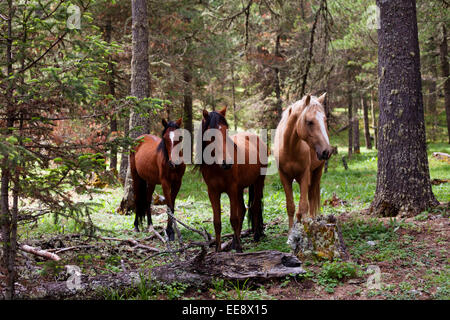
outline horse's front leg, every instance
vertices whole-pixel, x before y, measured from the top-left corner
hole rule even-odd
[[[292,228],[293,224],[295,210],[295,206],[293,196],[293,192],[292,185],[293,179],[290,178],[280,170],[279,172],[280,178],[281,183],[282,183],[286,198],[286,207],[288,215],[289,225],[289,230]]]
[[[176,198],[180,189],[181,185],[181,179],[180,181],[176,181],[172,182],[171,189],[171,201],[172,199],[171,208],[172,214],[175,215],[174,212]],[[180,232],[178,227],[177,226],[176,221],[173,221],[173,225],[177,234],[178,238],[180,242],[182,241],[181,232]]]
[[[151,215],[152,207],[152,198],[155,187],[156,186],[148,183],[147,186],[147,196],[146,194],[147,200],[147,206],[146,211],[148,226],[148,231],[150,232],[153,228]]]
[[[172,226],[173,222],[173,218],[172,218],[174,211],[173,204],[174,202],[172,198],[172,189],[171,184],[168,180],[164,179],[161,179],[161,183],[163,191],[163,193],[167,203],[167,207],[168,219],[166,231],[169,242],[174,240],[174,232]]]
[[[238,192],[231,192],[228,194],[230,199],[230,220],[234,233],[232,245],[232,249],[234,249],[238,252],[242,252],[242,250],[240,238],[242,226],[242,220],[241,216],[242,212],[241,199],[239,199],[239,194],[242,198],[243,194],[241,190],[241,192],[237,191]]]
[[[300,198],[299,205],[296,217],[298,221],[302,221],[302,220],[306,219],[309,211],[309,199],[308,194],[310,182],[310,171],[308,167],[303,173],[300,177],[296,179],[300,186]]]
[[[216,252],[219,252],[221,249],[221,213],[220,192],[212,191],[209,187],[208,190],[208,194],[211,204],[213,211],[213,221],[215,232]]]

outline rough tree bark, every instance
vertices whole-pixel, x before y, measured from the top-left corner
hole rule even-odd
[[[232,60],[230,64],[231,77],[232,93],[233,114],[234,122],[234,130],[237,131],[237,118],[236,97],[235,82],[234,65],[234,61]]]
[[[356,154],[360,154],[360,137],[359,122],[358,107],[358,103],[355,103],[353,113],[354,113],[353,120],[353,152]]]
[[[5,282],[6,287],[5,294],[5,299],[9,300],[14,298],[15,288],[14,284],[16,276],[15,268],[15,264],[17,240],[17,204],[18,198],[16,181],[13,192],[13,203],[11,207],[10,200],[11,191],[9,188],[13,178],[13,173],[17,177],[14,173],[14,168],[11,168],[11,160],[8,154],[4,154],[1,166],[0,201],[0,219],[1,237],[3,248],[1,265],[2,271],[6,277]],[[13,94],[14,90],[14,77],[10,77],[6,83],[6,121],[1,131],[8,136],[11,134],[10,128],[14,127],[15,107]],[[13,68],[13,34],[12,21],[14,13],[13,1],[8,0],[8,14],[6,46],[6,63],[8,76],[12,76],[14,71]]]
[[[108,63],[108,67],[109,73],[107,76],[107,81],[109,93],[114,97],[115,95],[115,83],[114,79],[115,73],[114,65],[111,58],[110,58]],[[111,43],[112,37],[112,20],[111,13],[109,13],[106,24],[105,29],[105,40],[107,43]],[[110,153],[110,165],[109,163],[110,170],[117,171],[117,146],[112,146]],[[115,114],[112,114],[110,121],[110,134],[117,132],[118,128],[117,118]]]
[[[193,109],[192,84],[192,72],[188,61],[185,61],[184,72],[183,70],[184,90],[183,123],[184,129],[190,133],[191,139],[191,145],[192,147],[194,142],[193,123]],[[193,157],[193,153],[191,153],[191,162]]]
[[[445,105],[446,115],[448,134],[449,144],[450,142],[450,85],[448,55],[447,35],[447,31],[444,23],[442,26],[442,41],[440,45],[440,52],[441,68],[442,76],[444,79],[444,93]]]
[[[124,185],[126,177],[128,166],[129,161],[128,149],[124,149],[122,153],[121,158],[119,173],[119,181]],[[128,137],[129,133],[129,117],[125,117],[127,118],[123,119],[124,137]]]
[[[428,208],[439,204],[432,192],[426,148],[424,116],[420,69],[420,61],[415,0],[404,0],[392,1],[376,0],[381,12],[381,27],[378,31],[378,64],[380,115],[379,120],[378,165],[376,193],[370,209],[373,214],[384,216],[395,216],[400,212],[404,212],[416,214]]]
[[[364,130],[365,144],[367,149],[372,149],[372,144],[370,134],[369,124],[368,107],[366,99],[364,95],[364,93],[361,97],[361,101],[363,112],[364,126]]]
[[[277,124],[281,119],[283,110],[282,109],[281,89],[280,78],[280,71],[277,65],[274,69],[275,73],[275,86],[276,102],[277,120]],[[277,58],[281,58],[280,51],[280,41],[281,35],[277,34],[276,40],[275,51],[275,55]]]
[[[374,131],[374,141],[375,149],[378,149],[378,127],[375,110],[374,99],[374,95],[372,91],[371,93],[371,99],[370,97],[371,109],[372,127]]]
[[[348,114],[348,158],[350,159],[352,155],[353,151],[353,127],[352,123],[353,119],[352,104],[353,103],[351,85],[351,74],[350,69],[348,69],[347,74],[347,81],[348,79],[347,86],[348,84],[347,93]]]
[[[147,10],[147,0],[132,0],[132,50],[131,73],[131,95],[139,99],[150,97],[150,78],[149,69],[148,46],[149,28]],[[129,128],[129,136],[134,139],[141,135],[149,132],[149,119],[139,114],[138,112],[132,111],[130,115]],[[132,179],[129,164],[124,186],[124,195],[120,206],[119,211],[126,214],[134,208],[134,197],[132,187]]]

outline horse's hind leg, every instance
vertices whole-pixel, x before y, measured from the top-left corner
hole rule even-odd
[[[232,245],[232,249],[234,249],[238,252],[242,252],[241,242],[240,241],[240,237],[242,226],[242,220],[240,214],[242,214],[241,205],[241,199],[239,199],[239,195],[243,196],[242,191],[232,192],[228,193],[230,200],[230,220],[234,233]]]
[[[293,225],[293,221],[295,210],[295,206],[293,198],[293,194],[292,185],[293,179],[288,178],[280,169],[279,173],[280,177],[280,180],[283,186],[285,192],[286,200],[286,206],[288,215],[289,225],[289,230],[291,229]]]
[[[147,204],[147,185],[146,181],[139,177],[137,173],[132,171],[132,182],[135,204],[135,209],[136,211],[134,223],[134,231],[139,233],[139,225],[145,215]]]
[[[299,221],[304,220],[307,216],[309,212],[309,195],[308,197],[309,192],[310,180],[310,171],[311,170],[307,169],[303,172],[304,173],[295,179],[299,183],[300,187],[300,198],[298,210],[297,215],[297,220]]]
[[[309,200],[309,211],[311,218],[314,218],[317,214],[320,208],[320,182],[323,170],[324,164],[323,164],[317,168],[312,172],[311,177],[311,184],[309,188],[308,196]]]

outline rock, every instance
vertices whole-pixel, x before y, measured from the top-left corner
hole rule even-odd
[[[367,241],[367,244],[371,246],[375,246],[376,245],[376,241]]]
[[[329,216],[320,216],[315,219],[308,218],[301,222],[295,221],[293,226],[289,234],[287,243],[289,244],[294,253],[300,260],[311,259],[321,259],[332,260],[338,258],[344,260],[348,260],[349,256],[348,256],[336,218],[331,215]]]

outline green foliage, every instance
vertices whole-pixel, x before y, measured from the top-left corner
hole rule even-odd
[[[324,286],[326,291],[333,294],[335,288],[341,281],[359,276],[360,272],[359,266],[352,262],[345,262],[336,260],[331,262],[326,262],[323,264],[320,272],[317,276],[317,280],[318,284]]]

